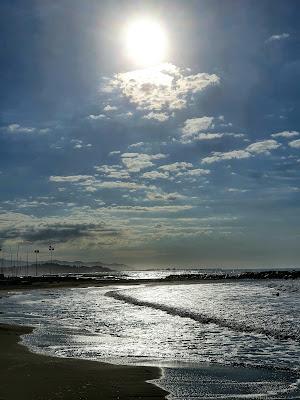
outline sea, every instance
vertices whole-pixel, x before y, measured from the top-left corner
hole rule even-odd
[[[99,287],[48,289],[13,291],[3,294],[0,300],[1,307],[0,322],[35,326],[33,333],[22,336],[22,343],[35,352],[56,356],[93,360],[126,365],[142,365],[155,366],[161,368],[161,378],[151,382],[169,391],[168,400],[206,399],[300,399],[300,280],[231,280],[186,283],[179,280],[174,283],[133,284],[135,279],[160,279],[169,273],[165,271],[136,271],[127,273],[129,282],[126,286],[118,284]],[[183,276],[191,272],[182,270]]]

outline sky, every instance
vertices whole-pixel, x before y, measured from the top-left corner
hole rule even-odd
[[[230,267],[299,266],[300,241],[300,112],[300,3],[293,0],[214,0],[110,1],[90,0],[30,1],[2,0],[0,7],[0,82],[0,243],[5,257],[19,246],[20,253],[39,248],[41,259],[49,259],[48,244],[55,246],[55,257],[67,260],[101,260],[139,267],[221,266]],[[150,19],[161,26],[168,44],[162,62],[144,66],[126,51],[126,29],[136,20]]]

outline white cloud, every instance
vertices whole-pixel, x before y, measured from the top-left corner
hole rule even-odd
[[[149,172],[147,172],[142,175],[142,178],[153,180],[158,179],[167,179],[169,178],[169,174],[167,172],[151,171]]]
[[[248,189],[231,188],[230,188],[227,189],[228,192],[237,193],[245,193],[249,191]]]
[[[189,168],[193,168],[193,164],[186,162],[174,162],[176,163],[168,164],[164,165],[159,167],[160,170],[171,172],[179,172],[183,170],[185,170]]]
[[[91,120],[99,120],[104,119],[107,117],[103,114],[95,115],[92,114],[87,117],[87,118]]]
[[[145,119],[151,119],[156,120],[160,122],[164,122],[168,120],[169,119],[169,115],[165,113],[160,113],[150,112],[150,113],[142,117]]]
[[[110,104],[106,105],[103,109],[103,111],[107,112],[119,110],[118,109],[116,106],[108,105]]]
[[[44,134],[45,134],[50,132],[50,128],[41,128],[43,129],[39,129],[39,133]]]
[[[17,124],[10,124],[5,128],[8,132],[13,133],[32,133],[37,129],[30,127],[22,127],[21,125]]]
[[[133,115],[133,113],[131,112],[124,112],[126,113],[121,113],[116,115],[115,118],[118,117],[116,118],[123,119],[127,119],[132,117]]]
[[[283,34],[275,34],[269,37],[266,42],[270,42],[282,40],[287,39],[290,37],[290,34],[286,33],[281,33]]]
[[[210,170],[206,169],[191,169],[186,171],[177,173],[176,176],[193,176],[191,177],[200,176],[205,176],[209,174],[210,174]]]
[[[130,177],[129,173],[121,168],[121,166],[117,165],[112,165],[114,166],[108,165],[102,165],[100,166],[95,166],[96,171],[101,174],[107,178],[114,179],[129,179]]]
[[[197,141],[206,140],[211,140],[221,138],[226,134],[223,133],[199,133],[198,135],[194,137],[194,140],[199,140]]]
[[[264,140],[266,141],[261,141],[250,144],[245,150],[252,153],[261,153],[270,154],[270,150],[273,150],[278,148],[282,145],[275,140]]]
[[[256,154],[270,154],[270,150],[278,149],[281,145],[276,140],[264,140],[266,141],[261,141],[253,143],[248,146],[242,150],[235,150],[227,152],[213,152],[211,156],[206,157],[202,159],[202,164],[208,164],[216,162],[225,160],[238,159],[245,159],[250,157]]]
[[[202,161],[203,164],[208,164],[225,160],[238,159],[245,159],[251,157],[251,155],[248,151],[242,150],[232,150],[234,151],[226,152],[215,152],[210,156],[203,158]]]
[[[180,141],[182,144],[186,144],[191,143],[196,141],[211,140],[218,139],[223,137],[226,135],[223,133],[199,133],[192,136],[188,136],[186,135],[181,138]]]
[[[118,150],[114,151],[111,151],[109,154],[109,156],[117,155],[121,153],[121,151],[116,151]]]
[[[211,117],[203,116],[205,117],[189,119],[185,121],[184,126],[182,129],[182,132],[184,136],[190,136],[201,131],[206,130],[212,127],[212,123],[214,119],[215,118]]]
[[[296,149],[300,148],[300,139],[299,139],[297,140],[296,140],[289,142],[289,146],[293,148],[298,148]]]
[[[50,132],[50,129],[48,128],[40,128],[21,126],[20,124],[14,123],[1,128],[0,129],[0,130],[8,133],[15,134],[31,134],[33,133],[46,134]]]
[[[108,207],[108,211],[110,209],[114,211],[112,212],[123,213],[125,212],[127,214],[128,212],[137,213],[143,212],[148,213],[166,213],[164,212],[170,213],[183,211],[192,209],[194,207],[190,205],[156,205],[154,206],[117,206],[109,208]]]
[[[206,133],[200,132],[202,133],[197,133],[193,135],[189,136],[187,135],[183,135],[179,141],[179,142],[183,144],[187,144],[192,143],[198,141],[202,141],[213,140],[222,138],[226,137],[241,138],[245,138],[245,134],[227,133],[216,133],[218,132],[213,133],[209,132],[204,132]]]
[[[77,139],[72,139],[71,142],[74,145],[73,148],[78,150],[86,148],[90,148],[93,146],[90,143],[86,144],[82,142],[84,141]]]
[[[122,162],[130,172],[138,172],[142,170],[143,169],[150,167],[154,165],[152,161],[162,159],[167,157],[167,155],[161,153],[152,155],[140,153],[123,153],[121,157],[122,157]]]
[[[126,189],[133,190],[144,189],[148,189],[147,185],[139,184],[134,182],[114,181],[107,181],[97,182],[97,181],[91,184],[84,184],[83,186],[91,187],[94,189],[102,188],[107,189]]]
[[[233,125],[230,123],[225,123],[223,116],[213,117],[204,116],[204,117],[195,118],[187,119],[184,124],[181,130],[182,135],[179,141],[184,144],[191,143],[195,141],[208,140],[219,139],[223,137],[233,137],[240,138],[246,135],[233,133],[223,132],[206,132],[210,129],[218,128],[223,130],[225,126],[226,128]]]
[[[147,198],[152,201],[173,201],[177,200],[186,199],[186,196],[180,194],[176,192],[171,193],[167,193],[154,191],[152,192],[147,193]]]
[[[161,64],[161,65],[149,68],[118,74],[106,85],[106,92],[109,85],[111,92],[117,89],[121,91],[124,96],[128,98],[130,102],[135,104],[139,110],[148,110],[154,112],[163,112],[186,108],[189,96],[195,93],[200,92],[206,88],[206,87],[219,84],[219,77],[214,74],[201,73],[194,75],[189,75],[187,69],[183,69],[171,64]]]
[[[144,142],[137,142],[139,143],[134,143],[128,146],[128,149],[135,148],[139,148],[143,146],[144,146]]]
[[[275,138],[278,137],[286,138],[290,138],[294,137],[299,136],[300,133],[297,131],[284,131],[276,133],[275,133],[271,135],[271,136]]]
[[[50,176],[49,181],[54,182],[60,183],[63,182],[77,182],[93,178],[92,176],[88,175],[72,175],[68,176]]]

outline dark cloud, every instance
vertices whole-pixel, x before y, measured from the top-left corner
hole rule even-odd
[[[61,243],[67,242],[83,238],[87,238],[116,237],[120,235],[120,232],[112,229],[107,228],[104,224],[56,224],[52,225],[48,225],[41,227],[31,227],[19,229],[14,228],[5,230],[0,233],[0,237],[2,241],[10,239],[15,239],[30,242],[36,242],[47,243],[51,242],[56,243],[60,242]]]

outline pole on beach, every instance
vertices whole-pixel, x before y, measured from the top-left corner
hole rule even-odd
[[[38,256],[39,250],[37,249],[35,249],[34,252],[36,256],[36,263],[35,276],[37,276],[37,272],[38,260]]]
[[[52,254],[54,250],[54,247],[51,245],[49,245],[50,259],[51,260],[50,267],[50,276],[52,273],[51,269],[52,267]]]

